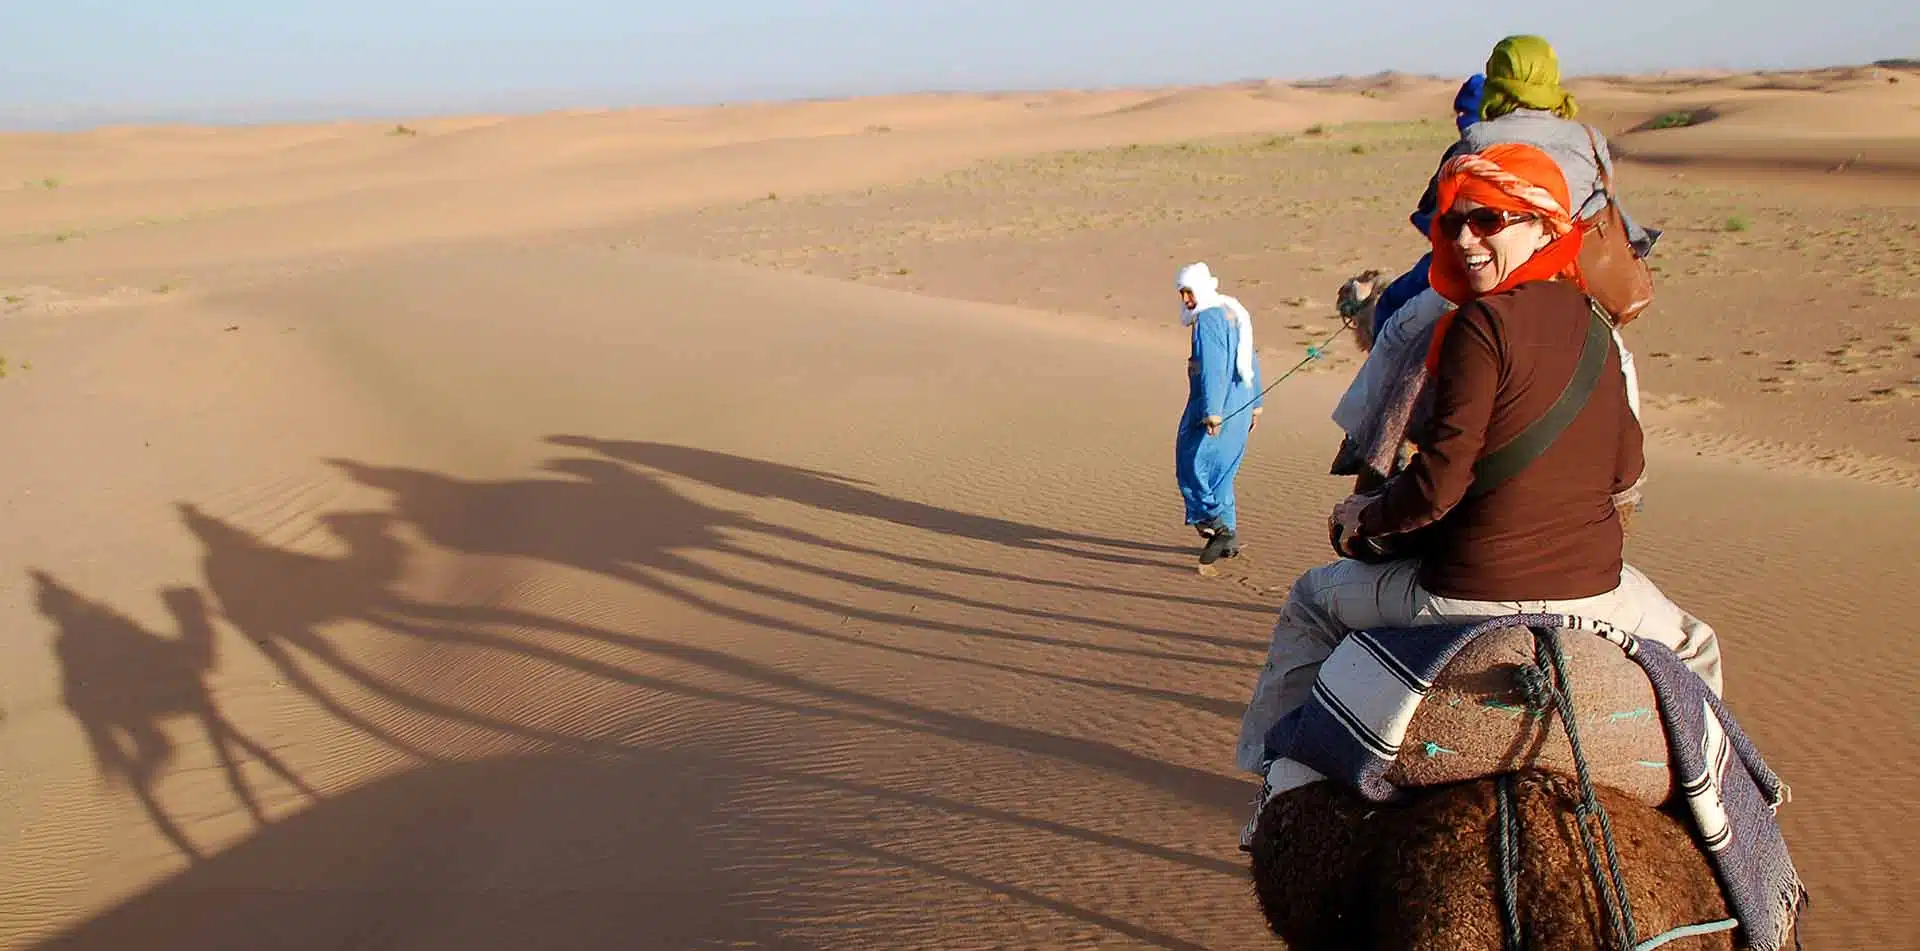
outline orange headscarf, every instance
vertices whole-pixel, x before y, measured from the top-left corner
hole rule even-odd
[[[1490,146],[1480,152],[1458,155],[1443,166],[1439,176],[1436,209],[1429,232],[1433,253],[1430,269],[1430,287],[1457,307],[1482,296],[1500,293],[1527,282],[1563,277],[1579,281],[1578,258],[1584,233],[1571,218],[1569,188],[1556,161],[1542,150],[1526,144],[1504,143]],[[1457,244],[1441,235],[1440,219],[1461,197],[1498,210],[1538,215],[1552,240],[1485,295],[1471,290]],[[1442,342],[1456,310],[1443,315],[1436,324],[1427,359],[1429,373],[1435,369]]]

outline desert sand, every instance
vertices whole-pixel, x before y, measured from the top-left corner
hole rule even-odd
[[[1185,352],[1169,281],[1177,265],[1204,258],[1252,311],[1269,380],[1337,331],[1332,293],[1353,272],[1410,265],[1420,246],[1404,219],[1450,135],[1451,81],[1387,76],[1300,84],[942,96],[244,128],[147,127],[0,136],[0,405],[10,462],[0,474],[0,949],[1270,948],[1235,841],[1256,785],[1230,765],[1239,715],[1288,584],[1327,554],[1333,402],[1358,361],[1347,339],[1275,390],[1239,483],[1246,556],[1201,579],[1170,475]],[[1920,72],[1868,70],[1592,78],[1571,85],[1615,147],[1629,211],[1662,229],[1656,307],[1627,330],[1646,395],[1652,477],[1628,556],[1722,636],[1732,709],[1795,794],[1781,821],[1812,894],[1808,947],[1920,947],[1902,862],[1919,850],[1907,756],[1920,722],[1912,592],[1920,576]]]

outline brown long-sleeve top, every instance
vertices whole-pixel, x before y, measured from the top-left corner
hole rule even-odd
[[[1584,295],[1571,283],[1543,280],[1462,306],[1443,342],[1433,383],[1434,401],[1428,423],[1409,436],[1420,452],[1360,516],[1360,532],[1368,536],[1396,534],[1439,522],[1423,551],[1418,579],[1423,589],[1443,597],[1490,601],[1575,599],[1603,594],[1620,583],[1624,531],[1611,497],[1639,480],[1644,467],[1642,431],[1629,405],[1617,347],[1609,346],[1605,367],[1586,405],[1549,448],[1511,479],[1479,497],[1464,500],[1477,459],[1513,439],[1555,403],[1576,369],[1591,316]]]

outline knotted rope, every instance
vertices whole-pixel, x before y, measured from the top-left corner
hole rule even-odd
[[[1596,796],[1580,741],[1564,654],[1557,629],[1532,627],[1535,650],[1535,665],[1517,669],[1516,678],[1529,703],[1537,711],[1555,710],[1568,736],[1580,794],[1574,813],[1599,899],[1605,907],[1616,951],[1650,951],[1677,939],[1732,930],[1739,924],[1732,918],[1674,928],[1645,941],[1639,941],[1609,817]],[[1503,946],[1508,951],[1522,951],[1525,944],[1518,906],[1517,883],[1521,872],[1522,836],[1511,774],[1502,774],[1496,781],[1497,888],[1504,924]],[[1604,866],[1589,820],[1597,820],[1606,861]]]

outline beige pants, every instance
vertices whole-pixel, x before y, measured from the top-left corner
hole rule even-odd
[[[1348,631],[1454,623],[1522,613],[1563,614],[1610,625],[1621,631],[1665,644],[1718,695],[1722,689],[1720,656],[1713,628],[1674,605],[1643,573],[1627,565],[1618,587],[1609,593],[1582,599],[1490,602],[1436,597],[1417,584],[1417,561],[1407,560],[1375,565],[1344,559],[1306,571],[1293,587],[1275,625],[1267,663],[1257,681],[1244,718],[1235,760],[1241,770],[1261,771],[1266,733],[1288,712],[1308,702],[1319,668]]]

